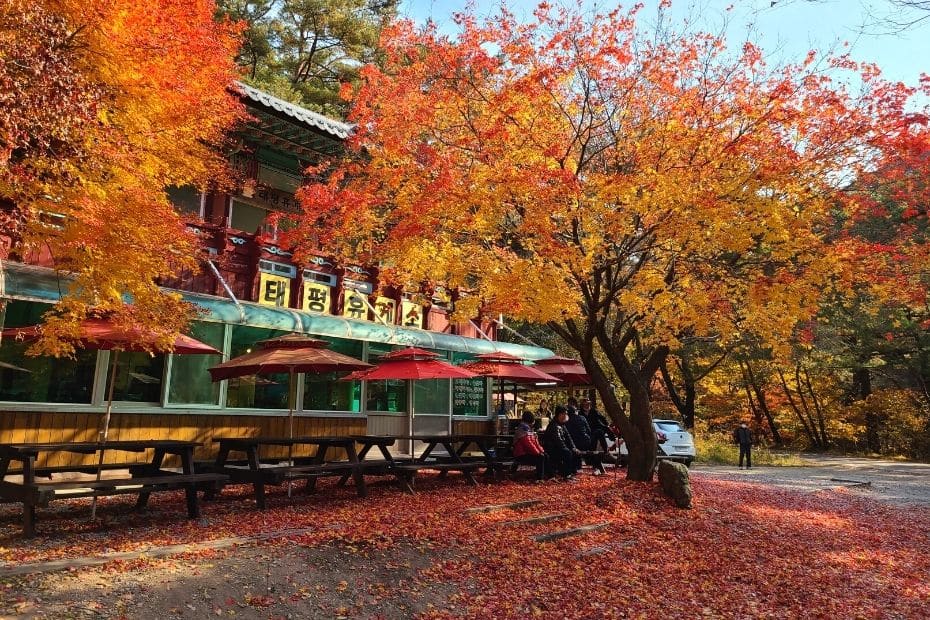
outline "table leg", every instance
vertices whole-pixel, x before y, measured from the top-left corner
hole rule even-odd
[[[317,450],[311,462],[315,465],[322,465],[325,461],[325,456],[330,446],[326,442],[318,445]],[[311,476],[307,478],[305,492],[309,494],[315,492],[316,482],[319,476]]]
[[[35,517],[36,511],[35,506],[32,502],[32,498],[28,497],[23,497],[23,536],[30,538],[35,536]],[[31,488],[35,481],[34,463],[35,457],[30,455],[23,458],[22,463],[22,471],[24,488]]]
[[[222,473],[230,451],[229,447],[221,443],[214,469],[215,473]],[[212,485],[205,490],[204,497],[205,500],[211,500],[222,491],[223,486],[220,482]]]
[[[496,460],[496,448],[493,455],[487,444],[482,441],[474,441],[475,445],[479,448],[486,460],[487,468],[485,474],[493,476],[494,480],[498,480],[498,470]]]
[[[246,452],[250,470],[253,476],[253,485],[257,507],[262,510],[266,507],[264,483],[260,469],[260,464],[258,454],[258,445],[251,445],[247,447]]]
[[[165,450],[162,448],[156,448],[154,454],[153,459],[146,475],[155,475],[161,468],[165,455]],[[150,493],[144,491],[139,493],[135,509],[138,511],[142,511],[146,508]]]
[[[424,452],[416,459],[421,462],[426,461],[437,444],[437,442],[429,442]]]
[[[188,513],[189,518],[200,518],[200,513],[197,492],[197,487],[195,482],[189,482],[185,487]],[[193,447],[186,447],[181,449],[179,456],[181,458],[183,474],[190,475],[194,474],[193,455]]]
[[[345,448],[350,462],[354,464],[353,472],[353,476],[355,480],[358,496],[363,497],[367,496],[367,489],[365,484],[364,477],[360,461],[356,452],[354,442],[349,442]]]
[[[378,444],[378,448],[385,460],[392,464],[394,461],[393,455],[391,454],[386,445],[382,444]]]
[[[373,446],[373,444],[364,444],[362,449],[357,455],[360,462],[364,460],[370,450]],[[337,483],[337,486],[341,487],[345,485],[351,475],[352,474],[343,474]]]

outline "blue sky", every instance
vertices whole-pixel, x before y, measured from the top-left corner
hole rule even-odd
[[[838,44],[849,43],[848,50],[855,59],[876,62],[887,78],[915,86],[921,73],[930,73],[930,19],[903,32],[891,34],[871,27],[864,33],[862,26],[874,22],[874,16],[886,15],[891,8],[887,0],[778,0],[773,4],[771,0],[673,0],[673,16],[682,19],[690,16],[697,26],[717,33],[727,19],[728,38],[735,43],[743,42],[748,36],[774,57],[786,60],[799,59],[810,49],[827,50]],[[452,31],[451,14],[465,5],[465,0],[402,0],[401,13],[419,22],[429,18]],[[539,0],[505,0],[505,4],[519,17],[529,16]],[[476,0],[474,4],[479,14],[493,14],[501,2],[495,0]],[[641,18],[647,21],[654,19],[658,0],[645,0]],[[616,2],[585,0],[585,6],[607,10],[616,6]],[[561,0],[550,0],[550,4],[558,4]]]

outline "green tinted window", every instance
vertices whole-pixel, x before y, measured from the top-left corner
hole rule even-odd
[[[342,381],[338,379],[348,373],[305,374],[303,410],[308,411],[320,411],[361,412],[361,381]],[[362,342],[332,337],[318,337],[330,343],[329,349],[361,360],[362,354]]]
[[[278,374],[254,376],[246,376],[228,380],[227,406],[233,408],[289,409],[289,374]],[[233,325],[232,329],[230,359],[251,351],[255,348],[257,342],[287,333],[282,331],[238,325]]]
[[[403,380],[378,380],[376,381],[367,381],[367,391],[366,410],[377,412],[407,412],[407,382]],[[396,348],[389,345],[373,343],[369,345],[368,363],[377,364],[380,357]]]
[[[77,350],[75,359],[27,356],[25,352],[29,344],[4,338],[0,346],[0,400],[22,402],[91,403],[97,355],[95,350]],[[4,327],[23,327],[41,323],[43,313],[49,309],[50,305],[21,301],[8,301],[6,306]]]
[[[172,404],[186,404],[219,405],[220,382],[212,382],[208,369],[222,361],[222,355],[176,355],[172,355],[168,401]],[[219,350],[223,350],[224,325],[219,323],[203,322],[192,323],[190,332],[191,336]]]
[[[153,355],[142,352],[123,352],[111,351],[107,374],[107,390],[105,398],[109,395],[109,383],[112,371],[112,365],[116,362],[116,371],[113,392],[113,401],[120,401],[160,403],[166,355],[162,354]]]

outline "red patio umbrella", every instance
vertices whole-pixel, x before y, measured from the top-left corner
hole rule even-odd
[[[477,355],[475,361],[467,363],[462,366],[482,376],[498,379],[500,388],[500,407],[499,412],[503,412],[504,404],[504,380],[508,380],[516,384],[538,383],[540,382],[557,383],[559,379],[525,363],[526,360],[504,352],[496,352]]]
[[[149,352],[155,345],[158,338],[157,334],[149,330],[127,327],[116,324],[105,318],[88,318],[80,323],[78,337],[73,344],[85,349],[109,350],[114,352],[108,392],[108,398],[103,425],[100,435],[100,443],[106,443],[111,418],[116,369],[120,352]],[[171,344],[167,352],[178,354],[222,354],[218,350],[189,336],[179,335]],[[2,337],[24,342],[37,341],[42,335],[44,326],[42,324],[26,327],[4,329],[1,333]],[[97,482],[101,477],[104,453],[101,449],[98,465]],[[91,519],[95,519],[96,503],[96,495],[93,496]]]
[[[372,380],[395,379],[399,380],[472,378],[477,374],[439,359],[440,355],[426,350],[413,347],[409,347],[385,354],[379,359],[379,363],[372,369],[355,373],[345,378]]]
[[[558,382],[558,378],[533,366],[525,364],[525,360],[507,353],[498,352],[476,355],[476,360],[462,365],[462,367],[482,376],[504,379],[517,383]]]
[[[441,360],[440,354],[414,347],[409,347],[388,353],[382,356],[376,366],[370,370],[353,373],[343,379],[384,380],[391,379],[408,380],[408,405],[409,409],[408,424],[409,435],[413,436],[413,420],[415,413],[412,390],[412,381],[420,379],[440,379],[473,378],[476,374],[468,370]],[[413,454],[413,440],[410,439],[410,450]]]
[[[591,380],[586,371],[585,367],[579,361],[569,358],[556,356],[549,358],[535,361],[536,367],[553,376],[558,378],[563,383],[567,385],[591,385]]]

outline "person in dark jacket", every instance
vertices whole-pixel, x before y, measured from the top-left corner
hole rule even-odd
[[[569,410],[568,415],[567,428],[575,445],[579,451],[587,453],[584,457],[584,462],[593,467],[595,476],[605,473],[600,455],[593,452],[594,445],[591,428],[586,417],[578,412]]]
[[[739,447],[739,468],[743,468],[744,456],[746,463],[746,468],[751,470],[751,456],[752,434],[745,421],[734,432],[734,441]]]
[[[602,452],[608,453],[607,438],[613,434],[610,430],[610,425],[605,417],[592,406],[590,400],[586,398],[580,402],[580,412],[587,420],[591,431],[592,449],[600,448]]]
[[[559,405],[555,408],[554,417],[546,429],[543,440],[543,446],[550,461],[551,471],[557,471],[566,480],[573,480],[580,462],[580,450],[576,447],[566,426],[568,419],[568,413],[564,406]]]

